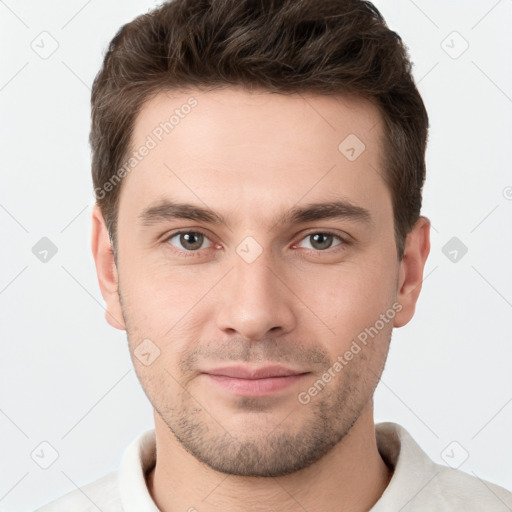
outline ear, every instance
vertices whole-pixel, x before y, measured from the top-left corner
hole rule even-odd
[[[101,210],[97,204],[95,204],[92,213],[92,235],[91,246],[96,268],[97,275],[100,288],[103,298],[106,302],[105,317],[108,323],[115,328],[125,331],[125,325],[118,293],[118,273],[105,221]]]
[[[394,327],[401,327],[407,324],[413,316],[415,311],[415,306],[421,290],[422,285],[424,268],[430,249],[430,222],[428,218],[421,216],[417,221],[408,235],[406,241],[403,259],[400,264],[398,284],[397,301],[402,305],[402,309],[395,315],[394,323]]]

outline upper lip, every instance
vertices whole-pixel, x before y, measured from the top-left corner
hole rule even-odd
[[[295,370],[278,365],[270,365],[256,368],[252,368],[245,366],[241,366],[221,367],[203,372],[211,375],[224,376],[235,378],[252,379],[260,379],[265,378],[290,376],[303,374],[309,372],[299,371]]]

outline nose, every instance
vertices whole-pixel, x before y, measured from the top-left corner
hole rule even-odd
[[[235,254],[233,259],[234,267],[220,285],[219,308],[217,312],[217,326],[226,334],[240,336],[247,340],[261,340],[266,337],[282,335],[293,330],[297,323],[296,314],[294,310],[294,296],[283,272],[264,251],[256,260],[249,263]]]

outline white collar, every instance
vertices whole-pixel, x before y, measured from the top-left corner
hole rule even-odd
[[[370,512],[382,512],[390,510],[399,510],[412,498],[415,489],[419,492],[436,476],[440,468],[431,460],[403,427],[395,423],[389,422],[375,424],[377,444],[380,454],[389,466],[395,470],[389,484],[381,497]],[[154,428],[144,432],[129,445],[124,454],[118,475],[118,486],[124,512],[159,512],[147,488],[146,481],[146,473],[154,467],[156,459],[156,442]],[[408,490],[404,497],[404,488]]]

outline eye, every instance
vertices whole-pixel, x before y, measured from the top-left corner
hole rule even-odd
[[[170,235],[165,239],[165,243],[168,243],[181,252],[196,253],[203,249],[211,248],[212,244],[210,240],[204,233],[197,231],[181,231]],[[295,246],[313,250],[318,252],[322,252],[333,247],[345,245],[349,245],[349,241],[334,233],[321,231],[323,232],[314,232],[307,235]],[[301,245],[305,242],[309,244],[309,247]]]
[[[310,241],[310,247],[305,247],[320,251],[324,251],[334,246],[340,245],[345,242],[340,236],[333,233],[325,232],[314,232],[316,233],[311,233],[302,239],[304,241]],[[333,245],[333,240],[337,238],[340,242]]]
[[[200,232],[190,231],[184,231],[173,234],[165,240],[175,247],[179,249],[191,252],[197,251],[202,248],[207,248],[211,245],[209,240],[204,234]],[[209,244],[205,247],[201,247],[206,240]]]

